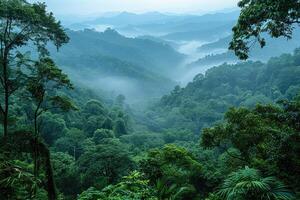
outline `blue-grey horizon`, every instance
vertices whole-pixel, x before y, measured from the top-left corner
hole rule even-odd
[[[111,12],[125,12],[123,11],[138,13],[152,12],[154,11],[168,13],[189,13],[193,14],[198,13],[206,13],[226,9],[232,8],[236,8],[239,0],[173,0],[109,0],[45,0],[29,0],[32,2],[44,2],[47,4],[48,10],[58,15],[70,15],[85,16]]]

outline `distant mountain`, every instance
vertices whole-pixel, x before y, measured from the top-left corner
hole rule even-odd
[[[167,15],[157,12],[150,12],[142,14],[138,14],[126,12],[123,12],[119,14],[114,16],[108,17],[101,17],[91,21],[90,21],[86,23],[93,24],[109,24],[117,26],[123,25],[122,26],[130,24],[133,25],[145,24],[152,23],[157,23],[157,22],[161,23],[174,20],[178,17],[177,16]]]
[[[228,36],[211,43],[205,44],[198,48],[197,50],[202,53],[208,53],[208,55],[202,58],[200,58],[196,61],[190,64],[189,67],[196,67],[204,65],[212,65],[221,64],[225,62],[233,63],[238,61],[237,57],[233,53],[228,51],[229,44],[233,36]],[[263,49],[257,44],[250,49],[249,59],[254,61],[258,60],[262,61],[266,61],[272,57],[278,56],[284,53],[292,53],[294,49],[300,47],[300,42],[295,36],[300,34],[300,30],[299,28],[295,30],[293,39],[289,40],[282,38],[277,39],[266,37],[267,44]],[[219,51],[221,53],[215,53]]]
[[[131,13],[127,12],[123,12],[119,14],[111,16],[101,17],[91,21],[86,22],[92,24],[109,24],[117,26],[132,25],[158,24],[172,23],[179,23],[183,24],[190,23],[198,23],[210,21],[229,21],[236,20],[239,15],[239,11],[234,11],[227,13],[217,13],[201,15],[189,15],[169,14],[165,14],[158,12],[151,12],[139,14]]]
[[[236,10],[235,11],[223,13],[224,12],[210,13],[212,14],[198,15],[194,15],[189,17],[182,21],[184,23],[188,22],[192,23],[209,22],[207,21],[214,22],[221,21],[225,22],[226,21],[235,21],[238,19],[240,12]]]
[[[213,34],[219,33],[223,34],[223,32],[230,32],[232,27],[235,23],[239,13],[235,11],[230,13],[222,13],[210,14],[199,16],[194,15],[182,16],[177,16],[176,20],[166,22],[154,23],[150,23],[139,25],[128,25],[124,27],[119,27],[118,30],[125,34],[132,34],[135,32],[142,34],[154,35],[159,36],[163,36],[163,39],[180,40],[188,40],[202,39],[206,39],[213,31]],[[216,31],[216,28],[221,29],[221,32]],[[225,25],[226,26],[225,31],[223,30]],[[217,37],[218,40],[221,37]]]
[[[61,52],[71,53],[73,57],[78,56],[86,55],[91,56],[100,55],[112,57],[128,62],[133,63],[149,71],[163,75],[168,75],[170,68],[175,67],[181,62],[184,56],[176,51],[170,46],[168,44],[154,41],[148,39],[128,38],[121,35],[116,31],[112,29],[108,29],[104,32],[98,32],[87,29],[81,31],[73,31],[69,30],[67,33],[71,39],[69,43],[61,48]]]
[[[214,66],[219,65],[225,63],[235,63],[239,61],[237,57],[235,56],[233,52],[232,52],[226,51],[228,52],[218,54],[214,54],[208,55],[202,58],[201,58],[194,62],[187,65],[188,68],[197,67],[202,67],[206,69],[206,70]]]
[[[273,56],[277,56],[283,53],[290,53],[296,48],[300,46],[300,42],[295,36],[294,38],[290,40],[286,40],[285,38],[275,39],[274,39],[267,37],[267,45],[264,49],[260,49],[257,44],[255,47],[253,47],[251,52],[250,53],[253,57],[265,60]],[[198,48],[198,51],[203,52],[210,52],[214,51],[218,49],[228,49],[232,36],[228,36],[220,39],[215,42],[205,44]],[[299,30],[297,30],[294,35],[298,35],[296,34],[300,32]]]
[[[160,101],[160,103],[155,105],[151,111],[157,114],[151,114],[147,120],[151,121],[151,125],[154,124],[158,127],[162,127],[166,129],[189,129],[199,134],[201,129],[217,122],[222,119],[223,115],[229,108],[234,106],[253,107],[258,103],[266,104],[287,98],[293,97],[298,94],[300,86],[300,52],[298,48],[293,54],[286,54],[271,59],[266,63],[249,61],[232,65],[226,64],[211,68],[204,74],[199,74],[186,86],[182,88],[178,86],[169,94],[164,96]]]
[[[92,20],[81,23],[71,25],[69,28],[78,30],[79,29],[89,28],[102,29],[103,26],[109,26],[117,30],[123,34],[136,36],[139,35],[151,35],[160,36],[175,33],[183,33],[193,31],[202,31],[202,29],[208,30],[214,27],[220,27],[225,25],[237,19],[239,12],[235,10],[234,12],[224,13],[218,13],[202,15],[179,15],[163,14],[158,12],[154,12],[141,14],[137,14],[125,12],[115,15],[107,17],[100,17],[94,20]]]
[[[205,44],[198,48],[198,51],[204,52],[208,52],[213,51],[217,49],[228,49],[229,44],[232,39],[232,37],[230,34],[229,36],[222,38],[216,41],[211,43]]]
[[[114,14],[115,15],[102,16],[95,19],[78,23],[71,24],[68,28],[74,29],[83,28],[81,29],[88,28],[95,28],[100,25],[110,25],[113,27],[122,27],[130,25],[139,26],[137,25],[147,24],[160,23],[164,23],[177,20],[177,16],[163,14],[158,12],[151,12],[140,14],[131,13],[127,12],[120,12],[122,13]]]
[[[156,42],[168,45],[176,49],[177,47],[178,49],[178,44],[176,42],[165,40],[159,37],[156,37],[148,35],[145,35],[136,37],[138,39],[150,40]]]
[[[216,40],[223,37],[230,35],[232,27],[234,26],[235,22],[235,21],[216,22],[208,21],[207,22],[203,22],[199,24],[192,26],[193,30],[179,32],[175,32],[162,36],[163,39],[174,40],[188,41],[189,40],[210,41]],[[191,26],[191,24],[185,24],[185,26]]]
[[[58,64],[73,77],[73,80],[79,81],[95,88],[106,89],[127,95],[131,95],[132,98],[136,98],[140,94],[139,98],[148,97],[158,97],[171,89],[176,84],[167,77],[171,77],[170,72],[174,71],[185,56],[175,51],[172,47],[167,44],[147,39],[129,38],[124,37],[114,30],[108,29],[104,32],[98,32],[86,29],[82,31],[76,31],[68,30],[67,33],[70,38],[70,42],[62,47],[59,52],[56,52],[54,47],[50,47],[52,55]]]

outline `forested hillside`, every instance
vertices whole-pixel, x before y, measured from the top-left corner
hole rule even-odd
[[[198,51],[202,52],[206,52],[209,54],[204,57],[197,60],[189,65],[191,67],[195,67],[205,65],[218,65],[225,62],[234,62],[232,63],[238,62],[238,58],[232,52],[227,49],[229,43],[232,39],[232,36],[228,36],[220,39],[215,42],[205,44],[199,47]],[[250,55],[250,59],[257,61],[257,60],[265,62],[272,57],[280,55],[284,53],[290,53],[296,48],[300,46],[300,42],[297,40],[296,35],[298,35],[300,31],[298,27],[294,33],[295,38],[288,40],[284,38],[276,39],[268,37],[267,36],[267,40],[270,44],[265,48],[261,49],[258,44],[254,45]],[[213,52],[210,55],[209,52]]]
[[[265,171],[267,166],[282,169],[289,168],[296,160],[297,155],[284,155],[281,145],[287,145],[288,140],[297,141],[297,125],[293,121],[298,119],[291,116],[298,116],[298,99],[292,100],[297,94],[300,88],[299,73],[299,49],[292,55],[288,54],[272,59],[266,64],[258,62],[250,62],[233,65],[222,65],[209,70],[205,76],[200,75],[184,88],[176,87],[170,94],[165,96],[146,113],[137,115],[125,104],[123,96],[119,96],[114,100],[104,101],[97,95],[86,89],[78,89],[66,92],[61,91],[60,95],[67,95],[72,98],[76,106],[75,110],[67,113],[55,109],[44,112],[40,117],[43,123],[40,132],[42,140],[51,149],[51,161],[53,168],[53,175],[58,192],[68,199],[75,199],[76,195],[84,191],[77,199],[111,199],[116,198],[123,199],[129,195],[132,199],[136,198],[161,199],[170,195],[182,199],[200,199],[206,196],[232,172],[240,169],[228,177],[239,176],[243,177],[245,173],[255,180],[268,180],[278,182],[258,171]],[[2,189],[7,192],[9,187],[17,197],[22,195],[30,196],[30,172],[32,167],[25,158],[19,158],[8,162],[3,160],[3,167],[9,166],[23,170],[15,173],[14,183],[8,182],[8,186]],[[244,131],[252,137],[254,130],[267,130],[265,137],[248,142],[252,145],[257,143],[258,154],[254,154],[253,150],[240,145],[249,144],[236,144],[225,151],[221,144],[230,136],[223,135],[224,131],[240,124],[247,123],[236,130],[236,134]],[[30,137],[22,134],[31,135],[26,130],[30,130],[30,104],[26,101],[16,104],[12,107],[15,119],[15,126],[11,129],[17,138]],[[269,128],[275,128],[274,132],[282,131],[287,124],[290,133],[278,143],[278,139],[271,141],[267,133]],[[290,174],[296,175],[298,171],[289,171],[284,175],[275,170],[272,174],[282,179],[296,190],[297,186],[296,177],[292,179]],[[268,154],[259,148],[260,144],[275,147],[281,147],[274,152]],[[283,156],[288,156],[288,163],[282,163],[282,158],[272,158],[279,150]],[[46,191],[40,187],[38,191],[39,198],[43,199]],[[11,151],[17,155],[25,150],[12,147]],[[201,129],[217,122],[222,123],[215,128]],[[284,99],[291,99],[274,106],[270,104]],[[256,168],[241,168],[245,162]],[[201,143],[200,147],[197,140],[202,129]],[[132,184],[136,185],[136,189],[124,189]],[[274,116],[281,116],[290,122],[282,121]],[[227,112],[231,106],[240,106],[241,108],[232,109]],[[29,186],[19,189],[22,182]],[[217,141],[213,140],[214,134],[219,134]],[[244,160],[244,154],[254,160]],[[223,113],[227,122],[222,125]],[[293,148],[297,148],[296,142],[289,152],[294,152]],[[267,164],[262,161],[265,157],[269,159]],[[204,149],[209,147],[214,147],[213,151]],[[230,139],[240,141],[236,136]],[[30,146],[26,146],[26,151],[30,151]],[[171,184],[171,188],[165,188],[167,184]],[[281,188],[283,193],[289,188]],[[259,102],[260,106],[254,107]],[[209,198],[215,198],[214,194]],[[242,135],[238,137],[249,137]],[[252,126],[250,130],[246,128]]]
[[[97,18],[77,25],[81,26],[108,23],[114,24],[118,30],[132,29],[159,33],[166,32],[158,37],[154,35],[133,38],[124,36],[110,28],[103,32],[90,29],[76,30],[65,29],[45,3],[35,3],[22,0],[0,0],[0,199],[9,200],[204,200],[300,200],[300,48],[285,47],[278,51],[274,47],[282,45],[284,40],[274,40],[279,37],[291,39],[298,30],[293,27],[299,24],[299,2],[290,0],[239,1],[240,12],[209,14],[201,16],[187,15],[170,15],[154,12],[143,14],[122,13],[114,16]],[[187,75],[186,67],[193,68],[189,61],[198,56],[188,54],[189,50],[208,51],[225,48],[225,43],[229,43],[230,55],[238,62],[234,64],[223,63],[197,74],[188,84],[179,86],[175,81]],[[250,48],[254,39],[262,47],[268,44],[265,59],[285,51],[282,55],[263,61],[245,61],[258,47]],[[203,68],[218,57],[207,55],[200,61]],[[219,41],[199,45],[201,41],[186,41],[200,38],[215,39]],[[227,29],[233,25],[233,36],[228,39]],[[226,60],[228,53],[217,54],[222,62]],[[275,38],[271,41],[262,39],[265,34]],[[293,47],[300,46],[293,38]],[[171,42],[162,38],[172,38]]]
[[[176,71],[184,56],[166,44],[146,39],[128,38],[124,37],[114,30],[110,29],[100,33],[93,30],[86,29],[82,31],[74,31],[68,30],[67,34],[70,38],[70,42],[61,48],[58,53],[53,46],[51,53],[55,60],[70,76],[75,81],[93,89],[104,90],[107,92],[114,91],[115,95],[122,94],[126,95],[128,99],[132,101],[146,97],[149,98],[158,97],[167,92],[176,84],[171,78],[172,74],[172,70]]]
[[[143,68],[153,72],[161,72],[161,73],[172,66],[176,66],[184,57],[169,46],[165,44],[145,39],[127,38],[121,35],[116,31],[112,29],[108,29],[105,31],[100,33],[90,29],[86,29],[82,31],[74,31],[68,30],[67,34],[70,38],[70,42],[61,48],[57,55],[59,59],[70,58],[70,54],[75,57],[82,56],[102,56],[114,57],[118,59],[136,64]],[[53,50],[54,56],[56,56],[55,52]],[[91,48],[94,51],[90,51]]]
[[[296,95],[300,87],[300,81],[299,77],[300,69],[300,57],[299,48],[292,54],[284,54],[279,57],[275,57],[271,59],[265,64],[261,62],[247,62],[233,65],[225,64],[209,69],[204,75],[200,74],[194,78],[193,82],[189,83],[186,87],[182,88],[178,86],[168,95],[165,95],[158,104],[153,107],[156,113],[152,111],[148,113],[149,118],[156,127],[156,129],[160,127],[180,129],[188,129],[198,134],[203,127],[206,127],[219,120],[222,119],[223,115],[230,107],[235,106],[253,107],[258,103],[266,104],[278,101],[284,98],[290,99]]]

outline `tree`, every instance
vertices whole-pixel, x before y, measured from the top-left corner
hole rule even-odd
[[[102,125],[102,128],[105,129],[112,130],[113,128],[113,122],[111,118],[107,117],[104,121]]]
[[[117,138],[118,137],[119,137],[123,135],[126,135],[127,133],[125,121],[121,118],[118,118],[115,122],[114,128],[114,132]]]
[[[93,137],[93,141],[97,144],[100,144],[103,139],[112,138],[114,138],[114,134],[112,130],[104,129],[97,129],[94,133]]]
[[[115,100],[115,105],[121,108],[123,108],[125,100],[126,99],[124,95],[121,94],[117,96]]]
[[[156,195],[156,191],[149,184],[149,180],[145,179],[144,175],[141,173],[137,171],[132,171],[128,176],[124,176],[120,182],[115,185],[110,185],[106,187],[102,190],[102,198],[99,199],[108,200],[124,200],[122,199],[131,200],[137,200],[141,199],[146,200],[157,200]]]
[[[147,200],[158,200],[155,189],[149,185],[149,180],[145,179],[144,175],[141,173],[137,171],[132,171],[128,176],[124,176],[120,182],[114,185],[110,185],[106,187],[100,191],[95,188],[92,187],[85,191],[79,195],[78,200],[96,200],[100,199],[105,200],[142,200],[140,199]]]
[[[299,124],[300,118],[300,98],[299,96],[292,100],[282,100],[279,105],[258,105],[253,109],[240,108],[238,109],[231,109],[225,116],[226,121],[211,128],[204,129],[201,136],[201,145],[205,148],[215,148],[236,160],[239,160],[239,167],[249,166],[257,169],[269,174],[272,174],[278,177],[290,186],[295,192],[299,192],[299,182],[300,172],[297,166],[300,160],[299,153],[300,136],[299,132],[300,128]]]
[[[203,185],[202,166],[188,151],[183,148],[172,145],[167,145],[160,149],[156,149],[149,151],[148,155],[145,159],[141,161],[141,168],[152,185],[156,185],[159,195],[162,199],[171,198],[171,196],[181,196],[181,199],[197,199],[198,197],[197,193],[205,188],[205,185]],[[164,184],[167,187],[163,187]],[[180,193],[176,193],[180,191]]]
[[[31,73],[27,79],[26,84],[27,84],[26,89],[30,93],[30,97],[33,101],[35,103],[33,120],[34,124],[34,132],[35,140],[37,141],[39,137],[39,126],[42,124],[38,122],[40,116],[46,111],[53,109],[60,109],[66,112],[72,109],[75,109],[75,107],[70,100],[66,97],[61,96],[56,94],[56,90],[63,88],[71,89],[72,87],[71,83],[66,74],[63,74],[62,72],[54,63],[50,58],[42,58],[33,65],[34,66],[29,66]],[[38,176],[38,153],[37,145],[35,145],[34,160],[34,175]]]
[[[128,151],[127,152],[126,146],[115,139],[108,138],[104,143],[104,141],[99,145],[97,145],[95,150],[84,154],[78,159],[78,164],[80,173],[85,174],[82,176],[83,186],[84,188],[88,188],[94,186],[92,187],[102,188],[108,184],[116,183],[122,176],[127,174],[133,167],[133,161],[132,161]]]
[[[233,29],[233,38],[231,43],[229,49],[234,50],[236,55],[241,59],[247,59],[249,55],[250,46],[256,42],[258,42],[262,48],[266,43],[263,33],[267,33],[273,37],[277,38],[280,37],[285,37],[289,39],[292,37],[292,34],[294,27],[300,24],[300,0],[242,0],[237,4],[241,9],[241,13],[236,26]]]
[[[15,58],[24,58],[25,54],[18,51],[18,49],[30,43],[36,47],[38,54],[42,57],[49,54],[46,48],[47,43],[50,41],[58,48],[64,43],[68,42],[68,38],[61,25],[53,16],[53,14],[46,11],[46,5],[42,3],[35,3],[31,4],[23,0],[4,0],[0,2],[0,21],[1,25],[0,30],[0,63],[1,69],[0,76],[1,90],[2,94],[1,96],[0,111],[3,118],[4,136],[8,135],[9,116],[10,98],[19,87],[21,85],[19,76],[20,72],[20,68],[16,66]]]
[[[72,156],[74,160],[78,160],[76,159],[83,154],[84,150],[83,144],[86,138],[86,136],[83,131],[76,128],[72,128],[67,131],[65,136],[63,137],[58,138],[55,142],[54,146],[56,151],[61,152],[67,153]]]
[[[36,197],[38,196],[33,196],[33,185],[37,185],[41,183],[41,179],[36,179],[32,173],[31,174],[32,170],[31,167],[28,163],[16,160],[12,160],[6,159],[1,153],[1,155],[0,162],[1,160],[0,169],[0,198],[3,199],[33,199],[31,198]]]
[[[30,95],[30,98],[34,101],[35,105],[34,112],[34,132],[37,137],[39,131],[38,122],[38,118],[46,111],[56,109],[60,109],[66,112],[72,109],[75,109],[75,107],[70,100],[66,97],[57,94],[57,90],[62,88],[69,89],[73,88],[71,83],[66,74],[62,73],[62,69],[61,71],[50,58],[42,58],[33,65],[35,66],[30,66],[31,73],[27,79],[26,84],[26,88]]]
[[[104,124],[105,120],[104,116],[100,115],[93,115],[91,116],[87,118],[86,117],[86,122],[83,127],[83,128],[85,132],[88,136],[92,137],[94,133],[97,129],[101,129],[103,126],[103,122]]]
[[[289,191],[285,185],[274,177],[262,177],[259,171],[255,169],[246,167],[245,168],[232,173],[224,182],[221,186],[217,194],[222,200],[228,200],[232,199],[237,200],[251,200],[255,199],[268,200],[290,200],[294,199],[294,195]]]
[[[168,183],[168,181],[161,179],[159,179],[156,184],[157,195],[159,199],[177,200],[190,199],[198,199],[197,192],[194,186],[190,184],[186,184],[182,186],[178,185],[175,183],[172,184]]]
[[[67,129],[65,121],[60,114],[53,114],[50,112],[46,112],[42,115],[41,116],[41,121],[43,122],[43,126],[40,127],[41,136],[48,145],[52,145],[54,142],[56,140],[61,137],[62,137],[67,133]]]
[[[71,199],[74,199],[77,193],[80,189],[80,178],[78,175],[78,169],[75,164],[75,161],[73,157],[69,155],[64,153],[59,152],[57,153],[52,153],[51,156],[51,160],[53,167],[53,169],[54,173],[53,173],[56,185],[60,190],[60,192],[61,192],[68,197],[74,197]]]
[[[38,194],[36,189],[44,188],[47,192],[48,198],[50,200],[55,200],[57,196],[55,184],[54,183],[52,167],[50,159],[50,152],[47,146],[42,142],[38,140],[38,144],[36,144],[35,138],[31,131],[25,130],[14,131],[11,136],[6,138],[4,137],[0,138],[0,159],[4,158],[4,168],[0,169],[1,178],[0,183],[0,190],[3,190],[3,184],[9,187],[9,189],[4,188],[3,194],[7,197],[3,199],[18,199],[16,198],[9,198],[14,195],[14,183],[19,184],[20,182],[20,186],[15,189],[29,188],[31,192],[30,193],[31,198],[38,199]],[[20,162],[16,159],[20,158],[25,160],[28,159],[28,155],[29,153],[33,159],[34,149],[35,145],[38,145],[39,153],[40,151],[39,158],[41,162],[40,166],[43,171],[43,178],[33,176],[31,172],[33,170],[26,174],[34,181],[19,182],[15,182],[22,174],[23,169],[15,168],[13,163]],[[10,181],[12,181],[11,184],[7,185]],[[7,167],[5,167],[6,163],[8,163]],[[31,165],[30,169],[33,167]],[[9,148],[9,151],[6,149]],[[12,188],[13,190],[9,190]]]
[[[244,161],[244,162],[249,164],[253,158],[252,155],[256,155],[255,159],[256,158],[264,159],[264,154],[267,149],[261,148],[262,144],[267,145],[267,143],[272,141],[272,133],[269,127],[269,121],[265,119],[260,115],[245,108],[237,108],[239,109],[232,108],[225,114],[225,118],[227,121],[227,123],[216,125],[215,127],[203,129],[203,132],[201,136],[201,142],[202,146],[207,147],[212,147],[217,146],[225,149],[228,154],[231,155],[227,148],[232,147],[238,149],[241,155],[239,156],[232,156]]]
[[[95,188],[94,187],[90,187],[90,188],[84,191],[78,196],[78,200],[97,200],[103,198],[103,193]]]
[[[102,104],[102,103],[97,100],[92,100],[88,101],[85,105],[83,110],[85,114],[89,115],[87,116],[96,115],[103,115],[105,114],[105,110]]]

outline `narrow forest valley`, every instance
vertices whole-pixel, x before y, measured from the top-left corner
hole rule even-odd
[[[203,14],[174,14],[159,12],[117,12],[91,18],[67,20],[50,9],[53,1],[0,0],[0,199],[7,200],[230,200],[300,200],[300,42],[299,38],[300,0],[240,0],[237,8]],[[63,2],[58,6],[67,6]]]

